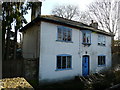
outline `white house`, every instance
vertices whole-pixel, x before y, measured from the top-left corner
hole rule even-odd
[[[39,81],[42,82],[56,81],[60,80],[71,79],[78,75],[85,76],[89,75],[89,74],[98,72],[102,70],[107,69],[111,67],[111,37],[112,35],[102,30],[97,29],[89,26],[82,23],[62,18],[57,16],[51,15],[43,15],[45,16],[38,17],[36,18],[20,30],[23,34],[23,47],[22,45],[23,51],[23,57],[26,59],[39,58]]]

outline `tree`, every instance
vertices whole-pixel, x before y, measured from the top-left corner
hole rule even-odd
[[[52,14],[58,16],[59,16],[64,18],[72,20],[70,19],[74,19],[79,16],[79,8],[77,6],[71,5],[60,5],[56,6],[54,9],[53,7]]]
[[[11,34],[10,36],[11,33],[10,33],[12,29],[12,25],[13,21],[15,23],[14,26],[15,30],[14,34],[15,32],[14,37],[14,55],[16,52],[16,48],[17,36],[17,32],[23,25],[23,23],[27,23],[27,22],[23,15],[27,14],[27,10],[29,9],[29,5],[28,3],[25,7],[24,4],[24,2],[3,2],[2,5],[2,18],[3,16],[2,27],[3,27],[2,30],[2,47],[3,45],[2,49],[3,53],[2,57],[3,55],[3,61],[4,59],[8,60],[9,59],[10,43],[10,38]],[[5,34],[6,36],[6,41],[5,38]]]
[[[106,31],[110,32],[110,33],[115,35],[118,30],[118,24],[117,24],[120,20],[120,18],[118,16],[118,3],[117,1],[107,0],[102,0],[100,1],[96,0],[95,2],[91,3],[88,7],[88,11],[91,18],[97,22],[98,22],[99,28]],[[114,37],[112,37],[112,50],[113,52],[114,41]]]
[[[87,11],[80,11],[79,18],[78,16],[78,21],[79,21],[85,24],[90,25],[91,24],[91,20],[93,20],[92,17],[91,17],[89,12]]]
[[[96,0],[95,2],[91,3],[88,7],[89,11],[88,11],[92,19],[98,22],[100,28],[104,30],[109,31],[111,33],[116,34],[117,30],[117,23],[120,19],[118,17],[118,5],[117,7],[118,3],[119,2],[113,2],[110,0],[104,0],[100,1]]]
[[[2,29],[1,31],[2,27],[2,11],[1,13],[2,9],[1,11],[2,5],[0,1],[0,79],[2,79]]]

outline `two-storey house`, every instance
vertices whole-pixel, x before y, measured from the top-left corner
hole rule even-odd
[[[81,75],[86,76],[92,73],[94,73],[107,69],[111,67],[111,37],[112,35],[102,30],[97,29],[76,21],[65,19],[57,16],[51,15],[43,15],[45,16],[38,17],[36,18],[20,30],[23,34],[23,43],[22,48],[23,52],[23,56],[25,59],[30,58],[39,58],[39,81],[42,82],[56,81],[60,80],[71,79],[75,76]]]

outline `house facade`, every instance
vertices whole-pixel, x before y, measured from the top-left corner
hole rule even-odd
[[[42,16],[35,19],[23,28],[21,31],[23,34],[23,43],[22,47],[23,51],[23,56],[25,59],[29,58],[39,58],[39,81],[42,82],[47,82],[56,81],[60,80],[71,79],[78,75],[82,76],[86,76],[93,73],[99,72],[102,70],[109,69],[111,66],[111,34],[108,33],[102,30],[97,29],[78,22],[58,17],[58,16],[49,15],[47,16]]]

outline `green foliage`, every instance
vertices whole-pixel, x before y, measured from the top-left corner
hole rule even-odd
[[[14,20],[16,24],[16,29],[18,29],[22,27],[24,22],[26,25],[27,22],[23,15],[27,14],[27,11],[29,6],[27,3],[27,6],[24,6],[24,2],[3,2],[2,6],[3,12],[2,10],[3,16],[3,27],[10,27],[10,29],[12,25],[10,24],[13,23]]]
[[[31,8],[29,4],[30,3],[24,4],[24,2],[3,2],[2,5],[2,15],[3,19],[2,24],[2,44],[3,48],[2,46],[3,56],[2,56],[4,61],[4,59],[7,60],[8,60],[10,55],[9,48],[10,50],[10,32],[12,28],[12,24],[13,22],[15,23],[14,26],[15,30],[14,39],[14,47],[13,45],[14,51],[14,57],[15,55],[16,50],[15,47],[16,49],[17,35],[17,31],[21,28],[23,27],[23,23],[25,23],[26,25],[27,21],[24,17],[25,14],[27,14],[27,10]],[[6,39],[6,44],[5,41],[5,33],[7,38]]]

